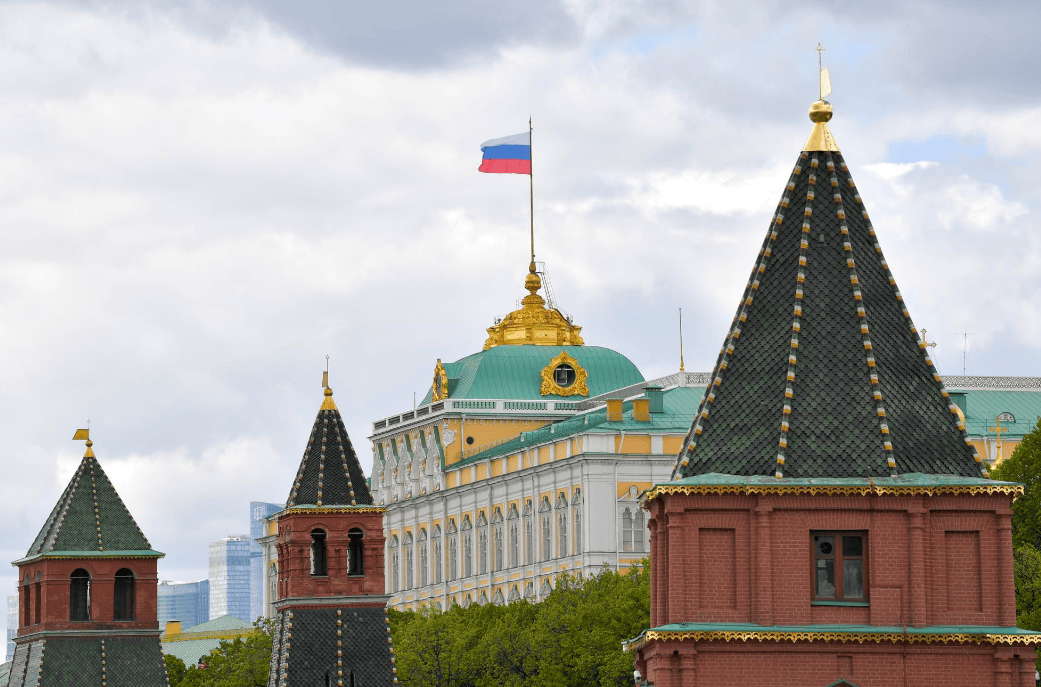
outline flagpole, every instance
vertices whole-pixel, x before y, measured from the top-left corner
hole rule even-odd
[[[529,267],[529,271],[535,273],[534,232],[533,201],[533,152],[528,152],[531,158],[529,166],[530,198],[530,224],[531,258],[531,263]],[[533,151],[532,140],[532,121],[529,115],[529,151]]]

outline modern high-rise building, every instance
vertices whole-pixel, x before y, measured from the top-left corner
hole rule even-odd
[[[251,538],[247,535],[234,535],[209,544],[209,619],[214,619],[227,614],[248,622],[255,620],[251,616],[250,587],[250,548]]]
[[[250,560],[250,619],[254,620],[261,616],[267,615],[264,605],[264,597],[263,593],[264,577],[263,550],[257,540],[266,535],[266,518],[282,510],[285,507],[281,504],[250,501],[250,538],[249,542]]]
[[[158,586],[158,619],[160,627],[165,627],[166,621],[177,620],[182,622],[182,627],[188,628],[209,621],[210,597],[210,583],[208,579],[192,582],[161,581]]]
[[[15,648],[14,639],[17,635],[18,621],[18,593],[7,596],[6,634],[7,640],[6,655],[5,662],[10,662],[13,658]]]

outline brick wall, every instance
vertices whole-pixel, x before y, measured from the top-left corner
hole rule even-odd
[[[278,518],[278,535],[279,599],[297,597],[385,595],[384,578],[384,555],[385,539],[383,535],[382,513],[330,512],[320,513],[290,513]],[[359,576],[347,576],[348,531],[355,528],[363,531],[363,574]],[[311,531],[320,529],[326,532],[327,576],[311,576]]]

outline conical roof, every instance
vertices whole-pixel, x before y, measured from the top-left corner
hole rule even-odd
[[[373,500],[357,456],[348,435],[342,418],[332,397],[332,389],[325,388],[325,397],[316,419],[300,464],[286,507],[288,508],[307,505],[335,506],[372,505]]]
[[[131,515],[96,458],[88,440],[87,450],[77,470],[27,553],[26,558],[65,553],[85,554],[94,552],[108,556],[124,552],[161,554],[151,551],[151,545]]]
[[[804,478],[877,477],[914,473],[978,477],[987,470],[966,437],[963,425],[905,305],[848,168],[825,123],[831,118],[831,105],[819,100],[809,111],[816,126],[787,183],[715,367],[712,381],[679,456],[674,479],[710,473]]]

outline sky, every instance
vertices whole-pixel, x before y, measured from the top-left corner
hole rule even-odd
[[[678,370],[677,310],[683,308],[686,370],[710,370],[782,190],[811,128],[806,109],[817,96],[817,43],[834,85],[832,130],[848,162],[915,323],[927,329],[941,374],[961,374],[964,348],[968,374],[1041,376],[1041,183],[1041,64],[1035,49],[1041,18],[1037,2],[685,2],[681,0],[456,0],[403,2],[58,0],[0,3],[0,434],[3,438],[0,553],[8,562],[23,556],[76,468],[84,447],[70,436],[90,419],[96,455],[154,547],[164,552],[160,579],[204,579],[210,541],[248,531],[249,501],[284,502],[322,397],[320,382],[328,354],[331,386],[367,472],[372,421],[410,408],[427,391],[436,359],[452,361],[480,350],[493,319],[518,307],[528,260],[528,178],[478,173],[481,141],[521,132],[533,118],[536,255],[545,261],[560,307],[573,315],[587,344],[620,350],[650,379]],[[14,592],[16,571],[0,572],[0,586]]]

